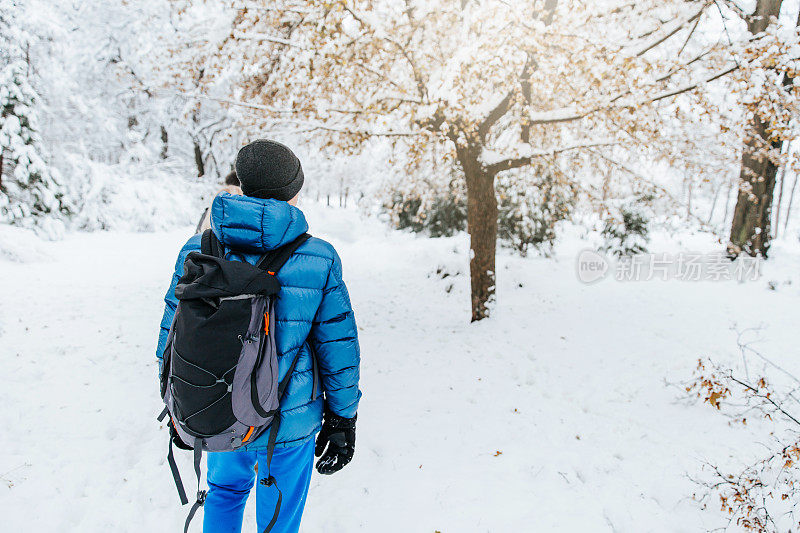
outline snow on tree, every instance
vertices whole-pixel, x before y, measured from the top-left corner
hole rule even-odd
[[[298,2],[226,2],[229,31],[209,41],[196,58],[206,80],[229,80],[228,102],[242,109],[242,125],[283,124],[327,147],[347,154],[377,137],[390,141],[405,181],[457,173],[466,189],[473,321],[488,316],[495,289],[495,255],[498,232],[497,176],[509,176],[531,188],[544,175],[569,181],[585,200],[599,204],[640,193],[655,194],[662,203],[685,209],[672,192],[676,174],[689,192],[704,188],[718,191],[729,177],[743,137],[741,108],[726,95],[735,82],[745,91],[768,65],[760,63],[767,52],[742,33],[730,32],[726,22],[736,4],[681,0],[628,2],[611,0],[590,3],[564,0],[506,2],[499,0],[454,0],[441,2],[360,0]],[[207,1],[179,0],[180,9],[203,9]]]
[[[225,63],[225,58],[214,54],[219,53],[218,42],[226,37],[230,29],[229,14],[223,3],[206,3],[196,6],[179,2],[174,2],[178,16],[171,18],[170,27],[164,29],[158,42],[160,48],[153,57],[143,59],[152,63],[156,84],[166,89],[179,105],[183,132],[191,141],[192,157],[197,177],[222,178],[232,170],[236,153],[247,137],[248,130],[242,127],[244,122],[241,118],[242,110],[221,105],[219,101],[228,98],[231,84],[235,80],[237,64]],[[258,127],[269,128],[268,124],[258,123]]]
[[[194,223],[216,187],[215,172],[209,172],[209,179],[198,180],[193,168],[191,139],[184,116],[186,99],[163,89],[159,66],[165,44],[175,32],[170,21],[169,6],[159,2],[108,2],[104,0],[64,1],[26,0],[13,2],[14,23],[8,25],[9,31],[28,30],[28,44],[18,46],[21,56],[29,65],[30,78],[39,97],[38,116],[38,133],[47,151],[50,168],[58,171],[65,192],[62,202],[70,206],[71,216],[66,220],[68,227],[85,230],[106,229],[150,230]],[[0,45],[0,55],[8,49]]]
[[[745,90],[741,91],[740,103],[750,113],[745,123],[738,196],[731,225],[728,249],[730,256],[736,256],[743,252],[753,256],[767,256],[772,234],[772,208],[774,192],[779,168],[791,164],[789,154],[782,153],[782,147],[797,137],[797,126],[792,124],[800,114],[799,93],[794,83],[798,65],[800,49],[797,44],[797,28],[800,24],[800,11],[795,19],[787,16],[780,20],[782,0],[758,0],[753,13],[737,12],[746,23],[749,37],[740,52],[751,68],[741,70],[740,81]]]
[[[648,199],[644,198],[638,198],[633,201],[626,202],[618,208],[618,212],[610,213],[606,219],[601,233],[604,240],[601,250],[617,256],[626,256],[644,253],[647,251],[647,245],[649,238],[648,219],[641,207]]]
[[[30,36],[16,26],[13,18],[17,2],[4,1],[0,6],[0,40],[3,50],[0,66],[0,221],[28,225],[46,218],[51,221],[61,219],[70,213],[69,203],[65,201],[65,192],[58,173],[47,162],[48,157],[39,132],[40,98],[31,83],[30,67],[25,48],[29,46]]]

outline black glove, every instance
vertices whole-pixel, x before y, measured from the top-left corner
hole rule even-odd
[[[339,471],[352,460],[355,444],[355,429],[356,417],[350,418],[340,417],[326,410],[322,428],[316,440],[315,456],[321,457],[316,464],[316,468],[319,473],[328,475]]]

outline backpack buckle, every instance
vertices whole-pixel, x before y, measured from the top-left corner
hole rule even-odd
[[[276,481],[274,477],[270,474],[269,476],[260,480],[260,484],[264,485],[268,487],[276,483]]]
[[[206,489],[201,491],[198,491],[197,496],[197,503],[201,506],[203,506],[206,499],[207,493]]]

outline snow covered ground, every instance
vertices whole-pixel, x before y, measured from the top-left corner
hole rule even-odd
[[[329,240],[340,250],[361,336],[363,400],[359,414],[356,459],[337,476],[314,478],[304,520],[304,532],[376,532],[701,531],[725,524],[715,509],[703,511],[690,499],[695,487],[689,479],[706,459],[729,460],[753,450],[757,425],[733,428],[709,408],[676,402],[677,390],[664,383],[688,378],[698,357],[710,356],[719,362],[738,360],[733,327],[762,326],[760,350],[798,372],[797,348],[800,286],[798,247],[777,247],[762,279],[753,282],[605,281],[587,286],[576,279],[574,257],[586,244],[571,236],[552,259],[500,256],[498,266],[498,305],[494,318],[472,325],[468,320],[467,238],[431,239],[388,230],[376,220],[363,220],[354,212],[308,205],[311,233]],[[3,531],[180,531],[187,509],[180,507],[165,459],[166,433],[154,419],[159,410],[154,349],[164,294],[177,251],[192,228],[164,233],[77,233],[57,242],[35,242],[19,231],[0,227],[0,365],[7,380],[0,389],[0,512]],[[711,248],[701,237],[685,243],[653,243],[658,246]],[[256,531],[251,500],[245,522],[247,531]],[[189,456],[180,457],[185,478],[191,479]],[[766,288],[769,280],[777,281],[777,291]]]

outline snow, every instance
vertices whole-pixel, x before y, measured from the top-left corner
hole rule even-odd
[[[0,224],[0,265],[4,264],[3,260],[24,263],[48,260],[52,259],[38,242],[36,230],[28,229],[2,224]]]
[[[68,159],[73,175],[80,175],[82,179],[82,208],[71,222],[74,228],[87,231],[98,230],[147,231],[164,230],[194,223],[199,219],[198,213],[208,206],[219,189],[218,185],[185,177],[166,164],[148,166],[132,163],[111,165],[103,163],[82,161],[80,157]]]
[[[355,461],[332,477],[314,476],[302,531],[498,531],[696,531],[726,524],[714,507],[702,512],[690,496],[696,490],[690,479],[706,460],[727,461],[758,448],[753,439],[758,425],[734,428],[709,408],[677,402],[677,390],[664,382],[688,379],[698,357],[710,356],[722,364],[738,358],[733,327],[762,326],[760,350],[795,372],[800,281],[796,267],[800,254],[796,243],[777,241],[763,279],[753,282],[617,282],[610,278],[589,286],[578,282],[574,259],[588,243],[566,229],[553,259],[522,258],[501,253],[498,259],[497,302],[493,318],[470,325],[465,235],[434,240],[389,230],[377,220],[360,218],[356,211],[305,204],[312,234],[331,240],[340,252],[361,335],[363,399],[359,414]],[[164,294],[177,252],[193,228],[151,233],[101,232],[68,234],[64,240],[47,242],[16,229],[0,232],[1,248],[34,250],[0,254],[0,364],[8,378],[0,391],[0,481],[4,531],[180,531],[187,509],[180,506],[165,459],[166,432],[154,418],[159,411],[154,350]],[[699,235],[680,242],[656,236],[652,247],[710,250],[714,243]],[[178,457],[188,485],[192,476],[188,452]],[[255,531],[253,498],[246,511],[245,530]],[[768,280],[778,280],[779,290],[767,290]],[[191,531],[201,531],[197,518]]]

